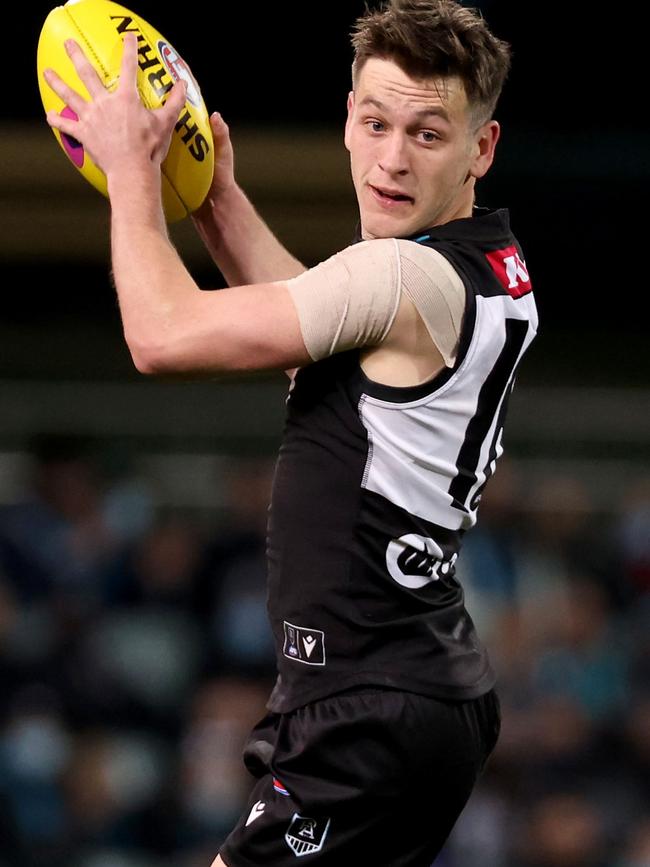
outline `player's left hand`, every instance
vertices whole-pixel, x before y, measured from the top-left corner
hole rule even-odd
[[[81,142],[92,159],[107,176],[129,164],[144,160],[160,165],[167,155],[173,131],[186,97],[186,85],[182,80],[177,82],[170,91],[165,106],[154,110],[147,109],[142,103],[137,88],[138,55],[136,35],[128,32],[125,36],[119,83],[113,92],[109,92],[75,40],[66,41],[65,48],[79,76],[92,98],[88,101],[66,84],[54,70],[46,69],[43,74],[49,86],[77,114],[78,120],[63,117],[53,110],[47,111],[47,121],[51,126]]]

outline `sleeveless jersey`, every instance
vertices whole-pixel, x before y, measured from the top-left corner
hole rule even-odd
[[[437,226],[408,239],[440,251],[458,272],[466,288],[466,306],[455,365],[425,384],[412,387],[392,387],[369,381],[360,366],[360,350],[343,352],[299,369],[290,391],[285,431],[274,478],[267,546],[269,573],[269,612],[276,644],[279,675],[268,705],[272,711],[285,712],[332,693],[360,685],[379,685],[443,698],[464,699],[477,697],[492,689],[496,677],[464,604],[463,590],[454,573],[463,535],[475,522],[480,496],[502,451],[503,425],[518,363],[537,330],[537,314],[530,280],[519,244],[511,233],[506,209]]]

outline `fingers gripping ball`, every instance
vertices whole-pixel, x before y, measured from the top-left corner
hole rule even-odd
[[[168,154],[162,165],[162,195],[165,214],[169,222],[180,220],[200,206],[208,192],[212,180],[214,164],[213,140],[207,111],[199,88],[188,66],[167,40],[140,16],[109,0],[70,0],[66,4],[52,10],[43,25],[37,51],[37,68],[40,93],[45,111],[53,109],[65,117],[76,119],[75,112],[45,83],[43,69],[53,68],[67,84],[86,99],[90,98],[87,89],[79,77],[64,47],[65,39],[76,39],[108,90],[113,91],[118,84],[122,57],[122,41],[126,32],[135,32],[138,40],[138,61],[137,84],[140,97],[146,108],[161,108],[175,82],[182,78],[187,84],[186,101],[174,130]],[[55,137],[73,164],[89,182],[106,196],[107,192],[106,177],[75,139],[54,129]]]

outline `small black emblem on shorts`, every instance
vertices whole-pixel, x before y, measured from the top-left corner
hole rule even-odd
[[[296,856],[299,857],[321,851],[327,835],[331,820],[327,818],[316,819],[302,816],[295,812],[285,836],[285,840]]]
[[[287,658],[310,665],[325,666],[325,660],[324,631],[297,626],[284,620],[284,633],[285,637],[283,649],[283,653]]]

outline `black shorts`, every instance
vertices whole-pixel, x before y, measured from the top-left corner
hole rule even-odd
[[[441,700],[406,692],[376,688],[360,688],[318,700],[288,714],[269,714],[254,728],[244,753],[245,764],[258,779],[242,817],[219,852],[227,867],[251,867],[261,865],[284,867],[296,864],[296,858],[325,867],[371,864],[375,867],[429,867],[446,840],[496,742],[500,726],[499,702],[493,690],[478,699],[462,701]]]

